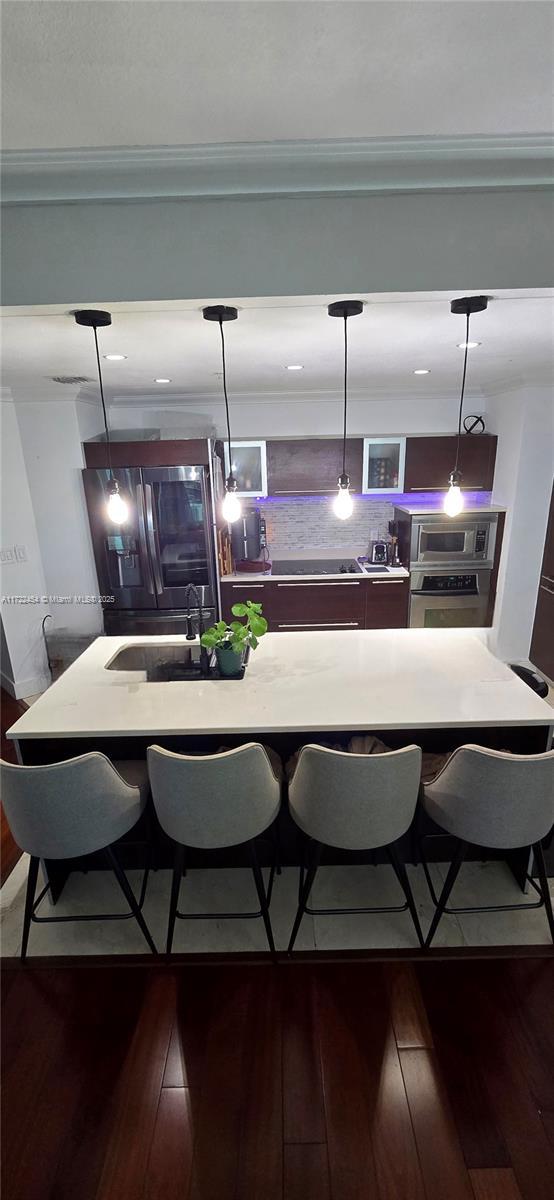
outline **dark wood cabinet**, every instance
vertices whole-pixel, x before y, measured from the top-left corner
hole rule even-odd
[[[288,439],[267,442],[268,495],[273,496],[300,495],[304,494],[325,495],[333,493],[337,489],[338,477],[342,470],[342,439]],[[362,478],[363,438],[351,439],[347,439],[346,470],[350,477],[352,492],[361,492]]]
[[[114,467],[181,466],[191,465],[197,466],[210,464],[210,445],[207,439],[155,439],[140,441],[131,440],[127,441],[112,440],[110,444],[111,448],[111,462]],[[83,447],[85,463],[88,468],[100,468],[108,466],[108,452],[105,440],[84,442]],[[223,454],[223,445],[219,442],[215,444],[215,452],[222,458]]]
[[[266,581],[241,582],[221,580],[222,618],[230,621],[232,604],[252,600],[261,603],[271,632],[288,632],[324,629],[400,628],[408,625],[409,589],[409,578],[375,580],[364,577],[356,579],[305,581],[273,578]]]
[[[405,474],[404,487],[405,492],[447,490],[450,472],[454,469],[456,458],[456,435],[430,437],[408,437],[406,445]],[[459,468],[463,474],[462,487],[471,490],[492,491],[497,441],[495,434],[462,434],[460,449]]]
[[[276,631],[291,631],[314,630],[325,628],[351,629],[364,627],[365,611],[365,580],[327,580],[319,582],[281,581],[276,580],[273,584],[273,592],[271,604],[272,626]]]
[[[409,602],[410,587],[409,578],[376,580],[367,580],[365,587],[366,597],[365,628],[370,629],[403,628],[408,625]]]
[[[263,614],[271,625],[271,597],[274,585],[270,582],[256,580],[244,583],[228,580],[221,580],[221,589],[222,619],[229,622],[234,618],[231,611],[233,605],[240,602],[244,603],[249,600],[262,604]]]
[[[538,591],[530,653],[530,661],[550,680],[554,680],[554,487],[553,489]]]

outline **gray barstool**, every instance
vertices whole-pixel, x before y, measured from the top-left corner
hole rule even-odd
[[[302,748],[294,774],[289,786],[289,805],[293,819],[309,840],[309,852],[306,873],[301,866],[298,908],[287,951],[292,951],[303,915],[336,915],[347,913],[395,912],[409,909],[420,945],[423,939],[415,903],[405,866],[394,843],[408,831],[414,817],[420,782],[421,750],[414,745],[387,753],[371,755],[342,752],[308,744]],[[384,847],[404,893],[406,903],[397,906],[339,909],[315,909],[307,906],[324,846],[359,852]]]
[[[425,943],[429,947],[443,913],[498,911],[540,907],[544,903],[551,935],[554,942],[554,920],[542,845],[554,823],[554,751],[533,755],[516,755],[468,744],[455,750],[437,777],[423,788],[423,808],[430,818],[458,842],[440,897],[436,897],[424,858],[427,880],[436,909]],[[508,850],[533,846],[540,884],[527,877],[540,898],[538,903],[458,908],[446,908],[447,902],[470,843],[483,848]]]
[[[0,761],[0,782],[2,802],[11,832],[17,845],[30,855],[25,906],[21,958],[25,960],[31,921],[46,923],[87,920],[123,919],[134,915],[152,953],[157,951],[141,911],[149,870],[145,871],[140,899],[138,903],[113,850],[113,844],[134,827],[144,811],[149,789],[146,763],[135,760],[112,763],[103,753],[91,752],[63,762],[37,766],[23,766]],[[35,895],[40,859],[74,859],[92,854],[102,850],[129,905],[130,913],[53,917],[37,917],[35,911],[51,885],[46,886],[35,901]]]
[[[281,787],[262,745],[251,743],[225,752],[204,756],[181,755],[154,745],[148,748],[148,768],[155,810],[162,829],[175,843],[174,865],[168,922],[166,953],[171,953],[175,919],[221,919],[235,917],[262,917],[271,951],[275,950],[269,914],[269,906],[275,866],[273,862],[266,893],[254,841],[273,825],[280,811]],[[254,912],[226,913],[183,913],[178,911],[178,900],[184,864],[185,847],[204,850],[221,849],[249,842],[251,863],[260,909]]]

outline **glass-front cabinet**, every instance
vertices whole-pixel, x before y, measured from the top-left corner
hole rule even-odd
[[[230,468],[237,482],[237,495],[259,497],[267,496],[267,466],[266,441],[231,441],[232,457],[232,463],[229,462],[228,444],[225,442],[225,475],[230,474]]]
[[[403,436],[395,438],[364,438],[363,451],[363,461],[362,494],[372,494],[384,492],[404,492],[404,477],[406,446],[406,440]]]

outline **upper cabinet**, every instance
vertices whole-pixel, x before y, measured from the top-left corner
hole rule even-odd
[[[385,492],[403,492],[406,449],[406,440],[403,436],[394,438],[363,438],[363,462],[362,491],[364,495]]]
[[[232,457],[232,464],[229,463],[229,454],[227,441],[225,444],[225,474],[229,476],[230,468],[237,482],[237,494],[242,496],[263,497],[268,496],[267,450],[265,441],[235,441],[231,441]]]
[[[448,436],[408,437],[406,443],[404,492],[444,490],[448,487],[449,476],[455,465],[456,457],[456,435]],[[492,491],[497,441],[496,435],[484,434],[462,434],[460,446],[459,467],[462,473],[462,489]]]
[[[339,476],[342,471],[342,439],[315,439],[305,440],[292,439],[268,442],[268,493],[273,496],[316,495],[330,495],[337,490]],[[350,477],[352,492],[362,491],[362,439],[348,438],[346,448],[346,470]]]

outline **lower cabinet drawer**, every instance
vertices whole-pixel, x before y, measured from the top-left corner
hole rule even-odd
[[[391,580],[368,580],[366,590],[366,601],[365,628],[370,629],[400,628],[408,626],[409,598],[409,578]]]
[[[273,584],[271,611],[272,628],[277,631],[298,631],[336,628],[340,629],[363,628],[365,604],[363,582],[349,580],[318,583],[283,582]]]
[[[234,619],[231,610],[233,605],[237,603],[244,603],[249,600],[253,602],[262,604],[263,614],[270,622],[271,598],[273,585],[263,582],[241,583],[225,582],[221,581],[221,591],[222,619],[229,621]]]

